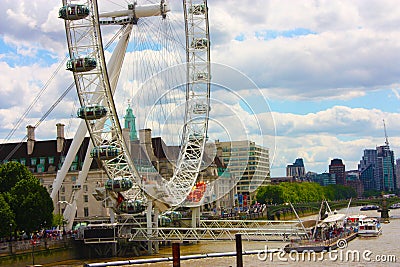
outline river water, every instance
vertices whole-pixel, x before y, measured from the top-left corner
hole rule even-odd
[[[265,253],[258,255],[247,255],[243,256],[244,267],[276,266],[336,266],[340,265],[347,266],[400,266],[400,209],[390,211],[390,223],[383,224],[383,233],[380,237],[360,238],[360,237],[348,243],[345,248],[336,250],[331,252],[312,254],[303,254],[293,253],[289,254],[281,253],[279,254]],[[181,255],[202,254],[220,252],[231,252],[235,251],[235,242],[224,241],[218,242],[201,242],[197,244],[187,245],[181,245]],[[236,257],[222,257],[220,258],[213,258],[186,260],[181,261],[181,267],[187,267],[201,266],[205,267],[236,266]],[[255,250],[276,249],[283,248],[286,243],[282,242],[268,242],[260,241],[258,242],[243,242],[243,251]],[[363,214],[376,217],[381,214],[376,211],[365,211],[361,212],[358,207],[352,207],[347,214]],[[136,265],[125,265],[128,267],[144,266],[151,267],[168,267],[172,266],[172,262],[157,263]],[[156,257],[171,257],[171,248],[162,248]],[[345,209],[337,211],[340,213],[346,213]],[[74,264],[72,266],[82,266]]]

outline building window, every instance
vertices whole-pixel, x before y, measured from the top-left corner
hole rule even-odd
[[[76,182],[76,178],[77,180],[76,176],[72,176],[71,180],[72,182]]]
[[[22,165],[26,165],[26,159],[24,158],[22,158],[21,157],[20,162]]]
[[[35,158],[31,158],[31,165],[36,165],[37,163],[37,159]]]
[[[54,157],[48,157],[48,160],[49,164],[54,164]]]
[[[89,209],[90,208],[86,207],[84,209],[84,217],[88,217],[89,215]]]
[[[84,195],[84,202],[87,203],[88,201],[88,195]]]
[[[65,187],[63,186],[61,186],[61,193],[65,193]]]
[[[85,193],[86,192],[88,191],[88,186],[87,185],[83,185],[83,189]]]
[[[60,196],[60,201],[65,201],[65,196]]]
[[[77,169],[77,165],[79,164],[75,163],[72,163],[70,169],[72,171],[76,171]]]
[[[37,172],[40,173],[44,172],[45,170],[45,169],[44,165],[40,164],[38,164],[37,167]]]
[[[40,164],[44,165],[46,161],[46,158],[42,157],[41,156],[39,160]]]

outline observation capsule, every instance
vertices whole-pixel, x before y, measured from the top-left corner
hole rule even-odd
[[[81,58],[76,58],[68,60],[66,64],[67,70],[69,70],[75,72],[84,72],[92,70],[97,67],[97,63],[95,58],[87,57],[83,57]]]
[[[203,136],[201,134],[197,133],[194,133],[189,135],[189,140],[192,141],[199,141],[203,140]]]
[[[193,39],[193,40],[191,44],[191,47],[197,49],[203,49],[207,48],[208,44],[208,39],[206,38],[197,38]]]
[[[115,192],[122,192],[128,190],[133,186],[133,182],[128,178],[122,177],[118,177],[116,178],[107,180],[105,184],[105,185],[106,190],[114,191]]]
[[[206,114],[208,108],[209,111],[208,105],[206,104],[195,104],[193,109],[193,113],[196,114]]]
[[[106,116],[107,112],[107,110],[104,106],[98,105],[91,105],[89,106],[84,106],[79,108],[77,112],[77,116],[82,119],[89,120],[96,120]]]
[[[194,15],[200,15],[205,14],[206,8],[204,4],[196,4],[189,8],[189,12],[193,14]]]
[[[91,156],[92,158],[96,158],[102,160],[109,160],[114,158],[121,154],[121,150],[118,148],[114,146],[110,145],[101,145],[103,146],[98,146],[93,148],[91,152]]]
[[[195,75],[194,76],[194,81],[207,81],[209,75],[207,74],[209,73],[204,72],[200,72]]]
[[[171,218],[168,217],[164,215],[159,215],[158,218],[158,222],[159,226],[163,227],[168,226],[172,223],[172,222]]]
[[[84,5],[80,4],[67,4],[67,5],[60,8],[59,11],[59,18],[61,18],[65,20],[75,20],[82,19],[88,16],[90,12],[88,7]]]
[[[166,216],[170,218],[172,222],[176,222],[181,220],[182,218],[182,214],[180,212],[174,211],[167,211],[162,214],[162,215]]]
[[[146,207],[145,206],[141,200],[125,200],[121,202],[118,208],[120,212],[125,213],[132,214],[139,213],[144,211]]]

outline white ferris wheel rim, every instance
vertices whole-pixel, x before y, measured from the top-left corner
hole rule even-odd
[[[107,65],[105,61],[102,34],[100,27],[100,16],[98,12],[97,1],[82,1],[90,8],[90,16],[82,21],[65,21],[68,42],[68,46],[71,58],[90,56],[96,59],[97,63],[96,68],[87,72],[74,72],[74,78],[81,106],[85,107],[95,104],[102,104],[107,107],[108,113],[106,117],[96,120],[85,120],[86,124],[95,147],[107,145],[118,148],[120,152],[115,158],[100,160],[110,179],[122,177],[129,177],[134,185],[128,196],[133,199],[141,198],[144,191],[154,199],[162,201],[171,206],[182,205],[196,182],[202,160],[207,132],[209,108],[205,109],[203,116],[194,116],[192,108],[187,103],[181,150],[176,168],[172,179],[162,181],[161,190],[162,196],[160,196],[160,189],[153,186],[145,186],[129,152],[129,148],[125,142],[115,105],[113,96],[117,81],[109,79],[119,73],[121,66]],[[187,75],[186,96],[187,102],[196,101],[209,107],[210,90],[210,58],[207,1],[183,1],[185,16]],[[196,5],[204,4],[204,14],[193,15]],[[193,79],[200,73],[206,73],[206,78],[200,81]],[[127,33],[133,23],[126,23]],[[200,205],[200,203],[185,203],[189,206]],[[76,2],[63,0],[63,5]],[[199,30],[198,25],[202,24],[203,29]],[[160,5],[165,2],[161,0]],[[198,24],[203,19],[203,23]]]

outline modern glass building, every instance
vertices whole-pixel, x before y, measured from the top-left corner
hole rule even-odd
[[[221,142],[217,140],[215,143],[217,148],[221,148],[222,152],[221,158],[229,171],[231,175],[233,175],[238,182],[236,187],[237,189],[237,194],[246,195],[251,196],[260,185],[267,185],[270,181],[270,173],[269,150],[251,141],[243,141]]]
[[[365,149],[364,154],[362,158],[358,167],[360,174],[360,178],[364,186],[364,190],[393,191],[397,188],[397,182],[395,169],[394,158],[394,152],[390,150],[389,145],[383,145],[385,146],[380,146],[375,149]]]

